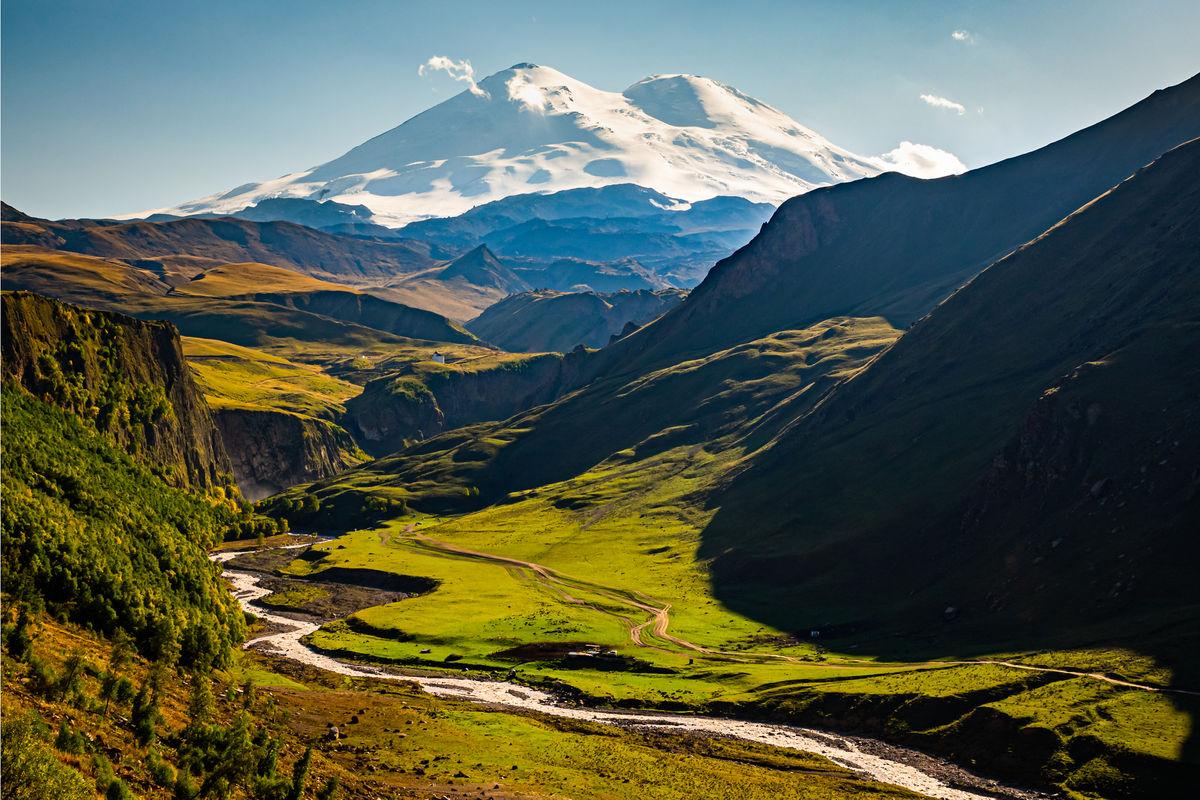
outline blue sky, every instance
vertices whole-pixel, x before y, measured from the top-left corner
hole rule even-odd
[[[994,0],[987,2],[624,2],[327,2],[78,2],[5,0],[0,11],[0,128],[0,195],[27,213],[49,217],[100,216],[176,204],[250,181],[268,179],[326,161],[463,89],[444,73],[418,75],[418,66],[435,54],[470,61],[480,77],[525,60],[548,65],[600,88],[618,91],[649,74],[687,72],[714,78],[767,102],[834,142],[863,155],[879,155],[906,139],[950,150],[971,168],[1028,151],[1123,109],[1153,91],[1200,72],[1195,36],[1200,29],[1200,4],[1192,0],[1113,2]]]

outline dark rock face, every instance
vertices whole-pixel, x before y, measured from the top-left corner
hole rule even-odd
[[[287,487],[328,477],[360,462],[354,440],[343,429],[329,422],[281,411],[238,409],[220,409],[215,413],[216,421],[230,456],[233,474],[242,493],[248,500],[256,501],[274,494]]]
[[[130,454],[160,469],[164,480],[175,486],[201,490],[226,485],[231,469],[222,438],[184,360],[177,329],[169,323],[143,321],[112,312],[86,310],[27,292],[3,293],[2,345],[4,382],[18,385],[36,396],[95,422],[96,426]]]
[[[362,446],[374,455],[385,455],[404,447],[406,441],[421,440],[443,432],[479,422],[501,420],[538,405],[549,402],[578,386],[587,353],[563,355],[547,354],[512,362],[503,362],[483,370],[453,369],[417,375],[409,373],[388,376],[368,383],[362,394],[347,402],[346,423]]]
[[[547,290],[514,295],[490,307],[467,325],[473,333],[512,352],[569,352],[579,344],[595,348],[603,347],[626,330],[631,323],[636,327],[648,323],[679,304],[687,294],[686,290],[674,289],[654,291],[644,289],[603,294],[587,292],[563,293]]]

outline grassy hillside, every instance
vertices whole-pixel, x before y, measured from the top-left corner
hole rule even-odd
[[[331,420],[344,413],[344,403],[361,392],[361,387],[327,374],[315,367],[289,361],[281,356],[212,339],[184,337],[182,341],[184,354],[206,399],[213,408],[271,409],[291,412]]]
[[[439,436],[310,488],[312,493],[327,505],[326,523],[338,521],[335,498],[355,499],[344,507],[357,510],[364,496],[377,491],[425,510],[475,507],[508,494],[575,477],[610,458],[634,463],[674,448],[711,446],[730,437],[754,441],[758,429],[776,430],[771,408],[793,395],[798,403],[815,403],[836,381],[852,373],[895,338],[897,332],[880,319],[867,320],[833,320],[803,331],[789,331],[630,381],[599,381],[586,388],[498,423],[471,425]]]
[[[172,288],[171,295],[210,297],[260,302],[303,311],[409,338],[470,344],[479,343],[474,336],[453,322],[432,312],[387,301],[342,285],[315,279],[297,272],[260,264],[229,264],[203,273],[192,280]]]
[[[426,244],[411,239],[384,243],[334,235],[286,222],[255,222],[228,217],[213,219],[189,218],[164,222],[140,222],[101,224],[91,221],[52,221],[28,219],[3,226],[4,244],[34,244],[97,257],[128,261],[152,261],[181,256],[212,259],[225,263],[262,263],[303,272],[321,278],[368,279],[417,271],[436,263]]]
[[[385,310],[397,311],[396,315],[385,314],[387,324],[403,318],[406,311],[413,311],[422,326],[432,318],[434,329],[464,343],[459,345],[399,336],[361,324],[275,302],[288,298],[288,294],[265,295],[266,300],[186,295],[163,282],[154,282],[152,271],[115,261],[29,247],[6,247],[0,259],[5,287],[30,291],[89,307],[110,309],[144,319],[167,320],[176,325],[185,336],[215,339],[250,348],[265,348],[288,358],[324,364],[349,363],[359,358],[374,360],[406,353],[425,358],[438,348],[455,352],[464,347],[473,355],[489,352],[488,348],[469,349],[472,337],[444,319],[422,311],[384,303]],[[308,279],[298,274],[270,268],[274,287],[308,285]],[[352,320],[363,316],[358,300],[352,299],[342,315]],[[226,292],[234,287],[221,277],[230,271],[219,266],[215,286],[223,284]],[[250,268],[249,280],[263,277],[262,266]],[[346,291],[347,298],[366,297]],[[300,292],[301,306],[306,295]]]
[[[281,488],[326,477],[365,460],[366,456],[341,424],[346,402],[361,392],[361,387],[334,377],[316,367],[297,364],[277,356],[215,340],[184,339],[184,351],[199,386],[213,412],[229,451],[234,475],[244,496],[253,501],[273,493]]]
[[[225,265],[207,270],[186,283],[174,287],[171,293],[188,296],[213,297],[234,297],[245,298],[259,293],[288,294],[310,293],[320,291],[342,291],[356,295],[357,290],[330,281],[320,280],[296,271],[258,263],[240,263]]]

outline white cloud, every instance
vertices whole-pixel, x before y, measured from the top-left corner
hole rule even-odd
[[[953,101],[946,98],[930,94],[921,94],[920,99],[931,106],[955,111],[959,115],[965,114],[965,107],[961,104]]]
[[[909,141],[902,141],[897,148],[868,160],[887,171],[894,171],[920,178],[933,178],[965,172],[967,168],[954,154],[929,145],[913,143]]]
[[[958,29],[953,31],[951,35],[954,40],[973,44],[975,40],[974,36],[964,29]]]
[[[481,97],[489,97],[488,93],[475,83],[474,70],[469,60],[455,61],[445,56],[434,56],[419,67],[418,74],[423,76],[428,72],[440,70],[445,72],[455,80],[467,83],[470,92]]]
[[[540,89],[521,75],[515,75],[506,83],[509,99],[520,103],[528,110],[540,113],[544,112],[546,100]]]

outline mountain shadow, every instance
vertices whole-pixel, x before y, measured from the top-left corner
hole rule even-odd
[[[714,502],[721,507],[704,532],[700,557],[713,559],[714,592],[729,607],[788,631],[820,631],[831,647],[890,658],[912,659],[1089,646],[1131,647],[1172,670],[1174,687],[1200,691],[1200,601],[1191,578],[1200,559],[1200,199],[1199,139],[1180,146],[983,272],[917,324],[871,364],[763,448]],[[1194,732],[1180,759],[1189,770],[1200,766],[1200,746]],[[1196,698],[1175,694],[1178,707],[1195,718]]]

